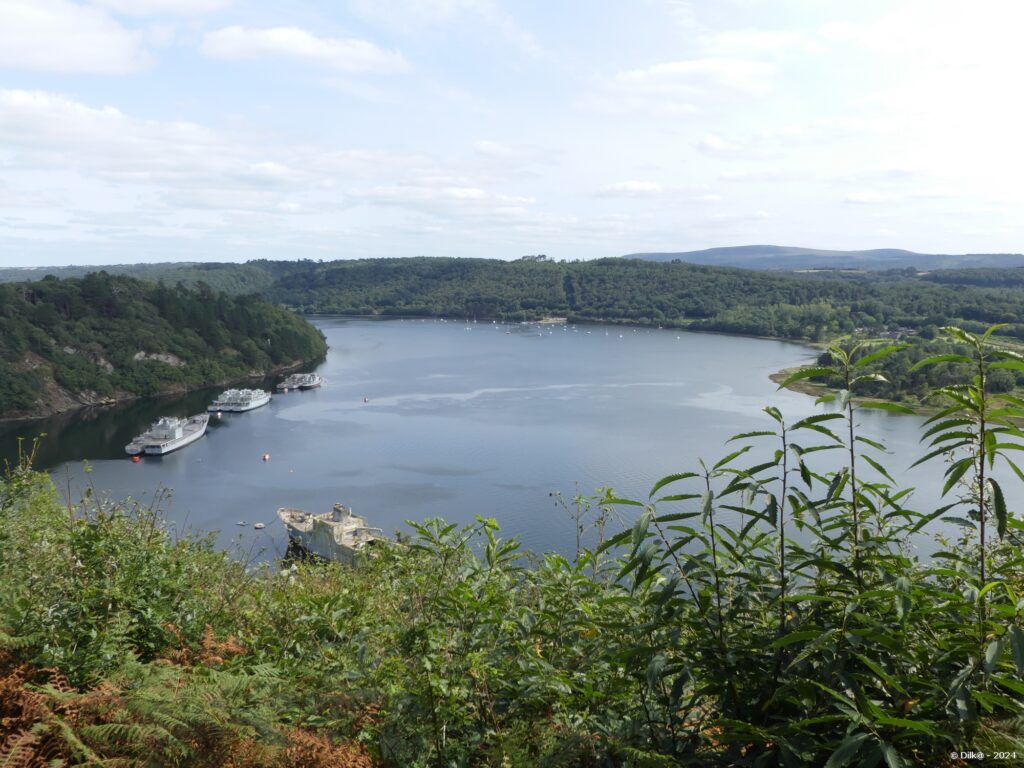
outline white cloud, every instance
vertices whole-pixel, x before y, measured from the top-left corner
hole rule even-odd
[[[131,16],[144,16],[161,14],[176,15],[190,15],[208,13],[224,9],[231,4],[233,0],[92,0],[93,5],[100,6],[121,14]]]
[[[729,142],[715,134],[709,133],[704,136],[696,146],[701,151],[710,154],[728,154],[735,153],[739,148],[734,144]]]
[[[763,62],[731,57],[713,57],[656,64],[648,67],[620,72],[615,76],[614,81],[624,87],[667,96],[702,93],[712,88],[726,88],[744,93],[758,93],[766,90],[769,78],[774,69],[772,65]]]
[[[873,190],[851,192],[845,196],[844,202],[848,203],[869,205],[893,202],[900,199],[897,195],[891,193],[881,192]]]
[[[124,28],[103,10],[62,0],[0,0],[0,68],[20,69],[38,71],[101,74],[122,74],[136,71],[148,65],[149,59],[142,45],[143,33]]]
[[[751,56],[764,55],[776,55],[795,49],[808,52],[818,52],[823,50],[821,44],[809,39],[802,32],[785,30],[737,29],[719,33],[706,40],[705,45],[709,50],[721,55]]]
[[[441,24],[451,24],[463,19],[495,31],[509,43],[530,57],[539,58],[545,56],[545,50],[534,34],[517,23],[514,17],[492,0],[355,0],[354,5],[357,12],[364,17],[411,34],[421,31],[424,27]]]
[[[672,115],[689,114],[699,111],[699,105],[729,95],[754,96],[764,94],[771,88],[775,66],[766,62],[730,57],[711,57],[662,63],[642,68],[620,71],[608,79],[579,102],[582,107],[599,111],[623,114],[635,113]]]
[[[368,41],[355,38],[335,38],[319,37],[303,29],[295,27],[282,27],[259,29],[231,26],[206,34],[201,49],[207,56],[224,59],[248,59],[279,56],[303,60],[347,72],[400,72],[409,69],[408,64],[400,53],[383,49]]]
[[[600,188],[596,194],[599,197],[654,197],[660,195],[664,192],[664,187],[659,183],[651,181],[633,180],[627,180],[606,185]]]

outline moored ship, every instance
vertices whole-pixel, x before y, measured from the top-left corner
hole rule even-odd
[[[229,389],[216,398],[207,409],[210,412],[219,412],[223,411],[234,412],[243,412],[263,406],[270,402],[272,394],[268,391],[253,389]]]
[[[150,455],[163,455],[188,445],[197,440],[205,434],[209,419],[209,414],[199,414],[185,419],[174,417],[161,417],[148,430],[137,437],[124,448],[129,455],[145,454]]]
[[[350,508],[338,503],[329,513],[315,514],[292,508],[278,508],[278,516],[285,525],[291,542],[307,552],[320,557],[348,564],[355,564],[359,552],[365,547],[377,541],[386,540],[381,529],[368,527],[364,518],[355,515]]]
[[[313,373],[296,373],[290,375],[276,386],[278,390],[287,391],[297,389],[305,390],[320,387],[324,380],[319,374]]]

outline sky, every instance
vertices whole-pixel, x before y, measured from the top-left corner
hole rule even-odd
[[[535,253],[568,260],[760,243],[841,249],[892,247],[943,253],[1024,251],[1024,101],[1020,97],[1019,37],[1024,11],[1020,0],[857,0],[516,0],[0,0],[0,266],[427,256],[514,258]]]

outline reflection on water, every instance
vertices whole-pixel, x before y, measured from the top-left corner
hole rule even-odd
[[[205,411],[210,403],[224,388],[211,388],[176,396],[153,399],[141,399],[122,405],[93,407],[30,422],[0,423],[0,461],[16,462],[18,453],[18,438],[23,438],[23,448],[27,451],[35,439],[39,440],[36,464],[38,468],[51,468],[66,462],[125,458],[124,446],[163,416],[187,417]],[[211,418],[207,432],[215,431],[223,426],[216,418]],[[254,387],[271,388],[274,379],[249,384]]]

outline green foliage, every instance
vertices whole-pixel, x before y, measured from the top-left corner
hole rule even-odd
[[[948,505],[918,512],[884,465],[885,447],[859,434],[859,411],[878,404],[852,396],[877,381],[873,368],[902,350],[883,341],[831,347],[822,371],[845,385],[823,412],[790,423],[778,409],[766,408],[771,428],[734,437],[726,457],[658,480],[645,501],[616,498],[612,491],[562,504],[578,524],[604,527],[611,506],[632,514],[634,524],[571,561],[559,555],[531,556],[484,517],[464,528],[435,519],[413,524],[411,539],[378,548],[354,569],[327,563],[294,563],[280,570],[246,568],[202,539],[174,538],[149,511],[87,499],[72,509],[57,502],[53,486],[24,463],[10,470],[0,492],[0,644],[14,658],[59,669],[77,685],[115,691],[101,722],[66,721],[64,740],[90,759],[122,758],[129,765],[145,765],[146,745],[162,764],[196,764],[225,738],[274,750],[288,728],[305,728],[366,745],[381,764],[406,766],[535,765],[907,766],[940,764],[952,750],[1020,750],[1024,744],[1024,525],[1001,487],[1024,435],[1015,425],[1024,403],[986,388],[991,372],[1024,367],[1024,360],[992,343],[992,334],[946,329],[960,346],[920,365],[966,365],[974,376],[937,393],[949,406],[925,428],[926,461],[946,460]],[[947,522],[935,553],[921,561],[909,545],[940,518]],[[51,690],[48,695],[86,711],[90,694]]]
[[[277,366],[322,357],[327,348],[321,335],[303,319],[252,295],[231,298],[200,283],[195,290],[146,283],[101,272],[63,281],[50,278],[34,283],[0,285],[0,417],[47,410],[46,380],[51,380],[84,402],[135,395],[153,395],[173,389],[187,389],[240,380]]]

